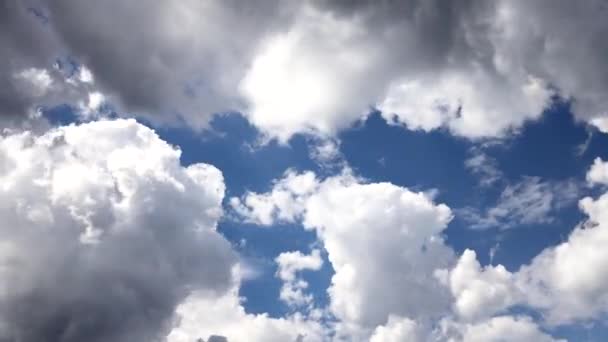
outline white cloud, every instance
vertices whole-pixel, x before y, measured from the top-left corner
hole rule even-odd
[[[310,305],[313,300],[313,296],[304,292],[308,288],[308,283],[304,280],[298,277],[298,272],[305,270],[317,271],[322,268],[323,262],[320,254],[320,250],[314,249],[308,256],[298,251],[281,253],[275,260],[278,265],[277,275],[283,282],[280,294],[280,299],[292,306],[297,306]]]
[[[483,229],[494,228],[507,229],[524,224],[545,224],[554,222],[554,216],[558,210],[566,206],[573,204],[580,195],[580,185],[574,180],[558,181],[544,181],[538,177],[524,177],[519,182],[506,185],[499,197],[496,204],[483,211],[471,208],[465,208],[458,211],[461,216],[470,223],[472,229]]]
[[[498,316],[481,323],[461,325],[458,329],[462,335],[458,340],[469,342],[500,342],[506,340],[516,342],[565,342],[565,340],[558,340],[543,332],[538,327],[530,318],[526,317]]]
[[[505,269],[502,265],[482,267],[477,260],[475,252],[471,250],[465,250],[455,267],[449,271],[449,275],[442,272],[436,272],[450,288],[455,299],[454,306],[454,311],[467,320],[490,317],[519,302],[521,296],[514,284],[513,275]]]
[[[595,158],[594,163],[589,171],[586,176],[588,182],[592,184],[601,184],[608,185],[608,163],[603,161],[601,158]]]
[[[556,92],[572,101],[575,117],[603,128],[606,122],[608,78],[604,72],[606,49],[602,39],[608,31],[604,18],[605,6],[599,1],[495,1],[397,1],[378,5],[372,1],[335,2],[322,0],[294,1],[263,0],[254,4],[213,0],[159,1],[154,3],[111,1],[71,1],[45,3],[36,7],[45,19],[18,5],[7,6],[3,20],[0,55],[9,61],[0,72],[7,85],[0,95],[7,113],[15,113],[39,104],[39,99],[23,96],[10,80],[17,70],[45,69],[59,56],[69,55],[86,65],[76,77],[84,88],[94,79],[99,90],[123,112],[142,114],[160,123],[171,124],[182,120],[194,128],[205,127],[214,113],[239,110],[268,137],[285,142],[296,133],[310,133],[327,137],[349,127],[367,115],[370,106],[379,106],[388,122],[426,131],[445,128],[457,135],[472,138],[503,136],[520,128],[526,121],[538,119]],[[62,94],[73,103],[74,91],[62,86],[53,94]],[[21,37],[36,43],[24,47]]]
[[[210,165],[197,164],[182,168],[179,161],[180,152],[163,141],[151,130],[129,119],[60,127],[41,135],[28,132],[5,135],[0,137],[0,280],[0,339],[26,341],[58,340],[65,341],[133,341],[154,340],[163,334],[173,318],[175,306],[193,290],[219,296],[232,286],[232,268],[237,260],[228,242],[214,230],[222,213],[221,202],[224,195],[222,172]]]
[[[252,122],[266,133],[284,142],[295,133],[307,132],[333,136],[336,131],[347,127],[367,114],[368,106],[373,104],[373,100],[363,94],[370,87],[362,83],[364,79],[371,83],[370,74],[375,58],[373,50],[364,39],[365,30],[349,20],[335,17],[330,13],[322,12],[311,6],[305,6],[300,14],[286,32],[281,32],[264,43],[254,59],[251,67],[240,84],[240,90],[249,104],[248,116]]]
[[[554,341],[552,337],[546,333],[530,317],[502,315],[514,306],[521,305],[539,311],[549,324],[559,324],[595,317],[606,310],[608,301],[604,291],[608,286],[600,271],[604,258],[600,246],[603,242],[603,222],[607,222],[608,194],[597,200],[583,199],[580,206],[590,217],[585,229],[577,228],[565,243],[547,249],[518,271],[510,272],[501,265],[484,267],[478,262],[474,251],[466,250],[457,262],[452,249],[444,244],[441,233],[452,217],[449,208],[441,204],[435,204],[423,193],[416,193],[388,183],[366,183],[345,170],[342,174],[321,180],[312,175],[305,195],[299,199],[299,215],[287,215],[289,222],[301,221],[305,228],[315,231],[335,272],[328,292],[330,296],[329,311],[337,321],[333,328],[336,338],[362,340],[370,338],[376,341],[411,340],[466,341],[498,341],[506,335],[516,341]],[[268,194],[248,194],[241,200],[247,202],[247,196],[266,196],[273,210],[281,210],[280,202],[272,201],[273,188]],[[306,175],[287,172],[284,179],[275,182],[276,188],[285,191],[284,180]],[[267,221],[267,225],[280,220],[276,213]],[[284,279],[296,279],[295,272],[287,272]]]
[[[601,270],[608,267],[608,254],[603,247],[608,239],[608,192],[595,199],[588,197],[581,199],[578,206],[589,217],[571,232],[567,240],[555,246],[546,248],[529,263],[512,273],[500,266],[488,266],[481,268],[473,251],[465,251],[456,267],[449,272],[441,271],[437,273],[438,277],[449,285],[455,297],[457,312],[471,317],[487,315],[501,311],[513,305],[521,304],[540,311],[548,323],[555,325],[565,324],[590,319],[596,319],[608,311],[608,279]],[[605,163],[598,159],[587,174],[587,179],[601,183]]]
[[[423,193],[418,193],[387,183],[362,183],[345,170],[342,174],[321,181],[314,178],[317,185],[308,187],[305,196],[299,199],[300,215],[287,215],[291,221],[302,220],[304,227],[315,231],[326,250],[335,273],[328,291],[331,297],[330,310],[340,321],[337,327],[337,336],[369,336],[376,326],[387,322],[390,314],[418,319],[434,317],[449,308],[449,295],[434,275],[435,269],[447,267],[453,259],[452,250],[444,244],[441,233],[452,217],[450,209],[442,204],[435,204]],[[274,189],[267,194],[248,194],[241,201],[246,203],[249,196],[267,198],[272,203],[273,210],[281,210],[281,201],[272,202],[273,195],[277,190],[285,191],[285,182],[311,173],[296,175],[287,173],[284,179],[277,181]],[[249,220],[256,219],[256,211],[248,211],[251,216]],[[274,216],[278,221],[282,215],[278,214]],[[265,224],[271,224],[275,220],[268,220]]]
[[[180,305],[177,311],[180,318],[177,325],[168,336],[168,342],[192,342],[202,337],[205,341],[211,335],[223,336],[230,342],[317,342],[324,341],[325,330],[318,322],[298,314],[280,318],[272,318],[265,314],[247,314],[235,289],[222,297],[211,297],[200,295],[193,295]]]
[[[405,75],[406,81],[394,85],[389,89],[385,99],[380,103],[379,108],[389,123],[402,124],[413,130],[421,130],[428,131],[446,126],[453,134],[472,138],[491,137],[499,137],[521,126],[525,121],[538,118],[549,102],[551,94],[543,80],[526,75],[514,79],[509,69],[506,74],[496,77],[486,70],[475,68],[435,74],[431,80],[414,78],[410,81]]]
[[[375,330],[369,341],[372,342],[400,342],[404,341],[413,342],[423,341],[421,336],[420,329],[416,322],[409,319],[394,316],[390,316],[386,325],[378,326]]]
[[[299,174],[290,169],[286,171],[283,178],[275,182],[271,191],[267,193],[257,194],[259,193],[249,192],[244,195],[242,200],[236,197],[230,198],[230,204],[237,214],[246,219],[247,222],[268,226],[273,224],[277,221],[283,221],[292,222],[301,215],[304,209],[306,199],[318,188],[318,181],[315,174],[311,171]]]
[[[546,249],[527,266],[521,269],[519,276],[529,295],[528,299],[532,305],[545,309],[549,320],[558,323],[569,322],[575,320],[595,318],[599,314],[608,312],[608,279],[603,272],[597,272],[608,266],[608,254],[604,246],[608,238],[608,194],[604,194],[597,199],[585,198],[580,201],[580,207],[589,216],[588,221],[574,230],[565,242],[554,247]]]

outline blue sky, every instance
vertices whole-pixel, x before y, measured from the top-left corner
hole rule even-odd
[[[0,114],[0,342],[503,342],[603,341],[608,339],[608,148],[608,35],[607,6],[602,0],[454,0],[341,1],[337,0],[262,0],[245,2],[213,0],[106,1],[70,0],[51,2],[29,0],[0,3]]]

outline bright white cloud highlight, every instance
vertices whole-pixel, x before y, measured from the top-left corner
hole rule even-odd
[[[331,299],[330,310],[339,320],[338,335],[353,336],[369,336],[376,326],[387,322],[390,314],[419,319],[434,317],[449,308],[449,294],[434,275],[435,269],[447,267],[454,258],[450,248],[444,245],[441,233],[452,217],[450,209],[442,204],[435,204],[423,193],[418,193],[387,183],[362,183],[346,170],[342,174],[320,181],[313,176],[314,183],[306,182],[297,191],[307,195],[299,199],[300,214],[287,216],[292,220],[301,219],[305,228],[314,230],[327,251],[329,260],[335,272],[329,291]],[[294,174],[288,172],[284,178],[276,182],[275,188],[267,194],[247,194],[238,203],[247,203],[249,197],[256,198],[263,195],[272,209],[280,211],[283,203],[275,194],[277,190],[285,191],[284,183],[290,183],[299,177],[307,177],[311,173]],[[255,206],[246,210],[239,209],[241,214],[250,215],[247,220],[255,220],[257,216]],[[281,219],[281,215],[277,214],[276,219]]]
[[[160,139],[152,130],[132,120],[118,120],[60,127],[41,135],[28,132],[5,135],[0,137],[0,280],[0,339],[10,341],[153,341],[166,334],[176,306],[193,290],[220,296],[232,286],[232,268],[237,260],[228,242],[214,230],[222,213],[221,202],[224,195],[222,172],[210,165],[198,163],[184,168],[179,163],[180,152]]]
[[[304,293],[308,287],[308,283],[297,275],[302,271],[307,270],[317,271],[321,269],[323,262],[320,254],[320,250],[314,249],[311,254],[305,255],[298,251],[281,253],[275,260],[278,265],[277,276],[284,282],[280,292],[280,299],[292,306],[300,306],[312,304],[313,298],[311,294]]]

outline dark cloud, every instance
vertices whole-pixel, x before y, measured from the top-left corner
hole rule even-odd
[[[45,67],[52,64],[53,59],[52,55],[55,48],[50,39],[42,22],[25,7],[21,1],[5,0],[0,2],[0,58],[2,62],[0,66],[0,109],[0,125],[14,123],[23,119],[36,96],[29,91],[27,84],[21,84],[15,74],[25,69]]]
[[[57,1],[29,6],[15,1],[4,0],[3,5],[0,56],[9,62],[0,71],[0,76],[6,85],[0,92],[1,112],[19,114],[39,103],[75,102],[84,94],[63,84],[60,75],[53,75],[52,102],[45,96],[35,96],[23,85],[16,84],[14,74],[28,68],[48,68],[57,55],[72,57],[92,70],[100,90],[123,112],[143,114],[163,123],[185,122],[194,127],[204,127],[215,112],[242,110],[258,127],[272,135],[281,130],[289,133],[321,131],[328,134],[349,126],[372,104],[384,109],[386,120],[416,129],[434,129],[446,125],[453,133],[470,137],[500,136],[539,116],[550,103],[553,88],[563,97],[573,99],[573,109],[578,118],[589,121],[605,116],[608,105],[604,95],[608,87],[608,72],[605,67],[608,28],[605,2],[598,0],[576,1],[498,1],[466,0],[450,1],[390,0],[380,1],[310,0],[305,2],[269,0],[246,3],[235,1],[159,1],[152,4],[138,1]],[[265,118],[258,110],[280,116],[268,109],[265,91],[276,95],[272,83],[288,82],[305,104],[319,99],[299,90],[299,67],[320,71],[324,65],[331,70],[320,73],[333,81],[316,80],[332,98],[290,114],[293,120]],[[243,85],[259,57],[274,51],[271,47],[281,42],[281,36],[290,43],[286,61],[272,64],[277,68],[284,67],[287,80],[264,77],[256,78],[248,88]],[[411,97],[429,99],[427,103],[417,103],[398,89],[415,84],[426,92]],[[351,68],[342,59],[345,54],[360,63]],[[277,97],[297,97],[287,89]],[[424,122],[411,111],[432,118]],[[311,14],[310,7],[321,13]],[[399,101],[399,106],[385,105]]]

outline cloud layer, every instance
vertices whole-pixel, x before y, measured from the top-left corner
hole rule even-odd
[[[48,103],[50,94],[68,94],[72,102],[85,101],[88,92],[66,86],[59,76],[43,90],[40,83],[19,86],[19,76],[31,70],[50,73],[55,60],[68,57],[89,68],[100,92],[124,114],[140,114],[167,125],[184,122],[195,128],[206,127],[215,112],[240,111],[268,137],[286,141],[294,134],[305,132],[328,137],[364,118],[373,106],[379,108],[387,122],[425,131],[444,128],[457,135],[474,138],[503,136],[540,116],[555,94],[572,101],[574,115],[605,130],[606,122],[608,79],[604,66],[608,25],[604,19],[606,8],[600,0],[547,2],[458,0],[447,3],[440,1],[290,1],[263,0],[254,5],[231,1],[162,1],[153,3],[129,2],[62,1],[42,4],[32,0],[28,6],[10,0],[5,5],[7,20],[3,20],[2,55],[6,61],[0,73],[8,86],[1,95],[3,111],[18,115],[37,105]]]

